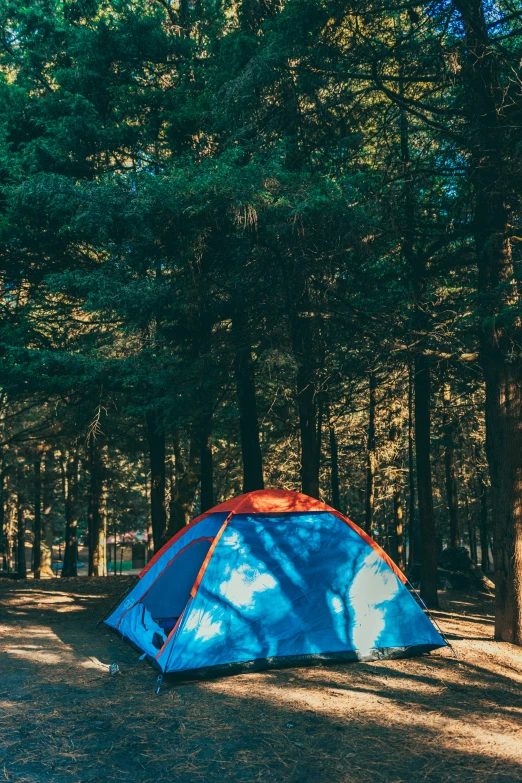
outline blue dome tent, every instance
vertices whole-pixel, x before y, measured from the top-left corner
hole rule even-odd
[[[201,515],[166,544],[142,570],[138,583],[104,622],[140,649],[159,671],[197,677],[332,660],[371,660],[412,656],[447,645],[406,585],[406,577],[376,543],[350,520],[322,502],[294,492],[279,490],[259,490],[232,499]]]

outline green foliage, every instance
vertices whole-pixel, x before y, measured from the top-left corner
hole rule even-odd
[[[0,97],[4,110],[0,126],[1,380],[8,410],[21,410],[32,399],[83,413],[64,415],[64,433],[56,422],[41,437],[58,444],[71,437],[71,416],[83,441],[101,398],[108,411],[106,426],[117,445],[133,432],[118,458],[142,470],[144,412],[158,410],[169,438],[180,432],[186,451],[192,425],[205,410],[213,412],[218,484],[226,495],[239,489],[238,411],[233,387],[231,317],[240,309],[250,337],[255,363],[265,464],[270,483],[296,485],[298,457],[295,382],[298,359],[291,340],[292,318],[309,321],[314,355],[310,358],[318,390],[328,395],[331,417],[340,431],[343,492],[352,504],[364,484],[364,458],[361,454],[367,372],[376,368],[389,388],[385,406],[405,405],[404,386],[396,377],[419,348],[451,355],[476,349],[475,259],[471,241],[473,194],[466,172],[469,158],[469,128],[462,101],[462,32],[451,4],[416,9],[395,4],[306,0],[185,3],[103,0],[55,3],[35,0],[25,3],[1,2],[2,37]],[[422,336],[414,325],[414,272],[403,247],[410,236],[413,255],[426,267],[422,307],[427,315]],[[516,35],[502,43],[504,70],[519,50]],[[202,345],[201,312],[210,320],[210,343]],[[513,320],[517,315],[513,308],[499,313],[500,320]],[[477,374],[465,378],[471,389],[481,388]],[[383,510],[390,498],[383,488]]]

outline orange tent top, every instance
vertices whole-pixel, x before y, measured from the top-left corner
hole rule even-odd
[[[162,547],[146,565],[140,574],[140,579],[159,558],[186,530],[212,514],[221,512],[232,514],[238,513],[245,514],[281,514],[297,512],[327,512],[339,518],[351,527],[374,549],[379,553],[402,582],[406,583],[407,579],[400,569],[384,551],[368,534],[349,519],[336,510],[321,501],[295,491],[276,489],[265,489],[254,491],[234,497],[208,510],[195,519]]]
[[[198,521],[216,512],[232,512],[236,513],[240,511],[244,514],[255,513],[282,513],[316,511],[332,511],[330,507],[321,501],[295,491],[276,489],[257,490],[237,496],[217,505],[199,516],[193,521]]]

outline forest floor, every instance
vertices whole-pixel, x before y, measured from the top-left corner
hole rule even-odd
[[[202,682],[164,683],[159,697],[154,694],[156,675],[148,664],[138,661],[138,653],[98,622],[132,580],[127,577],[100,579],[66,579],[43,582],[0,580],[0,780],[22,783],[82,783],[92,781],[151,783],[216,783],[261,781],[269,783],[510,783],[522,781],[522,649],[492,641],[492,599],[453,592],[442,593],[438,621],[461,657],[457,662],[447,649],[416,659],[273,671]],[[122,674],[109,676],[109,663],[118,662]]]

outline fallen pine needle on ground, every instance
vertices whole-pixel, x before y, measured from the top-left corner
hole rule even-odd
[[[515,783],[522,780],[522,649],[493,641],[493,598],[450,591],[441,594],[441,610],[434,615],[460,657],[456,660],[448,648],[416,659],[280,670],[198,682],[172,683],[165,679],[159,697],[154,694],[157,673],[137,653],[103,625],[96,625],[130,583],[128,578],[60,579],[40,582],[0,579],[0,778],[17,783],[79,783],[108,780],[142,783],[222,783],[239,781],[271,783],[457,783]],[[111,677],[107,667],[116,662],[122,672]]]

